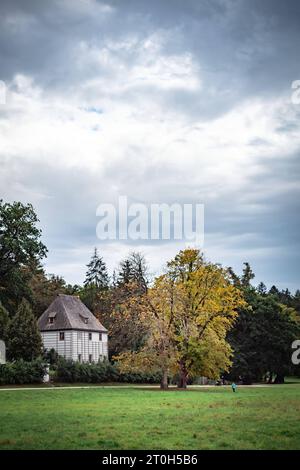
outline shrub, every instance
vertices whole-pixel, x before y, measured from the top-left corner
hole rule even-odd
[[[28,384],[41,383],[46,372],[46,364],[40,359],[35,359],[34,361],[28,362],[21,360],[15,361],[0,365],[0,384],[3,385]]]
[[[116,364],[112,364],[108,361],[90,364],[88,363],[81,363],[70,360],[67,360],[63,358],[59,358],[55,371],[54,381],[65,382],[76,383],[74,382],[91,383],[120,382],[127,383],[160,383],[161,378],[160,374],[152,374],[140,373],[128,374],[130,373],[121,374],[118,369]]]

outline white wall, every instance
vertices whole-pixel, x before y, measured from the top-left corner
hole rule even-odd
[[[88,362],[90,354],[92,357],[92,361],[97,362],[105,357],[108,357],[108,346],[107,333],[102,333],[102,342],[99,338],[99,333],[92,332],[92,340],[89,339],[89,332],[85,331],[67,330],[69,331],[64,331],[65,337],[64,341],[59,340],[59,331],[40,332],[43,340],[44,348],[48,350],[52,349],[52,348],[56,350],[58,354],[68,359],[79,360],[79,355],[81,355],[81,362]]]

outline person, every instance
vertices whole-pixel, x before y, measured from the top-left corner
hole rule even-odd
[[[232,387],[232,391],[235,392],[236,392],[237,386],[234,381],[231,386]]]

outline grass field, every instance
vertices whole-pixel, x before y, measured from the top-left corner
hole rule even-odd
[[[21,390],[0,392],[0,449],[171,449],[300,449],[300,383],[259,388],[240,388],[234,395],[229,388],[219,387],[199,390],[162,392],[158,390],[115,388],[102,388],[59,390]]]

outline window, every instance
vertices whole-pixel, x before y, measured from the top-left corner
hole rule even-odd
[[[56,316],[56,312],[49,312],[48,318],[48,322],[49,324],[53,324]]]
[[[92,354],[89,354],[89,363],[92,363]]]
[[[102,333],[99,333],[99,341],[102,341]]]
[[[92,340],[92,333],[89,333],[89,340]]]
[[[82,360],[82,355],[80,354],[78,354],[78,360],[81,364]]]
[[[59,339],[60,341],[64,341],[65,337],[65,333],[64,332],[60,332],[59,335]]]
[[[78,340],[80,340],[81,342],[82,338],[82,332],[78,332]]]

